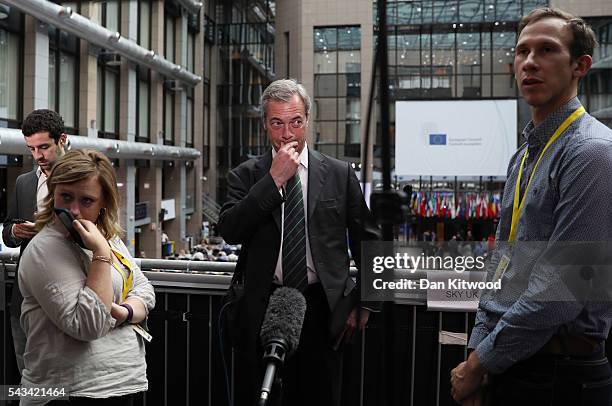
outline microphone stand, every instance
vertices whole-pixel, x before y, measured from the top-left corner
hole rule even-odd
[[[258,406],[265,406],[269,398],[275,380],[276,370],[283,365],[286,353],[287,344],[286,341],[280,338],[276,338],[269,341],[266,346],[263,358],[268,364],[265,373],[262,385],[260,398],[258,402]]]

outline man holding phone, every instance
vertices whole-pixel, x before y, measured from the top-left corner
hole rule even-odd
[[[48,192],[46,182],[47,177],[57,158],[64,154],[67,138],[62,117],[54,111],[45,109],[31,111],[24,121],[22,126],[25,142],[37,164],[36,169],[21,175],[17,179],[13,193],[9,195],[7,217],[3,224],[2,237],[5,244],[9,247],[15,248],[20,247],[20,256],[29,242],[36,234],[34,215],[40,208]],[[20,374],[24,368],[23,355],[26,339],[19,322],[21,310],[21,303],[23,299],[17,284],[15,284],[12,293],[10,309],[12,332],[16,358]]]

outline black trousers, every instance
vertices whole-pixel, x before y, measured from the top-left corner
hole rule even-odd
[[[277,374],[281,381],[273,388],[268,405],[273,406],[339,406],[342,383],[342,350],[334,351],[329,334],[329,323],[330,311],[324,291],[320,283],[309,285],[304,294],[306,300],[307,308],[297,351],[290,357],[285,359],[284,367]],[[263,351],[261,345],[256,354],[235,353],[234,375],[235,379],[234,406],[255,406],[259,397],[265,367],[262,361]]]
[[[490,395],[492,400],[491,404],[497,406],[521,405],[554,406],[560,405],[583,406],[612,406],[612,370],[607,359],[601,355],[590,357],[573,357],[542,355],[537,355],[529,359],[518,363],[502,374],[491,376]]]

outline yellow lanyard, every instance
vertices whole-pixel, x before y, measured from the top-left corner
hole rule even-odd
[[[520,186],[524,164],[529,151],[527,147],[522,159],[519,170],[518,177],[516,182],[513,203],[513,207],[509,240],[511,242],[515,240],[519,218],[522,212],[526,196],[539,164],[546,151],[559,136],[564,133],[567,128],[585,112],[585,110],[582,106],[577,109],[560,125],[546,144],[540,154],[535,164],[530,176],[522,198],[520,196]]]
[[[112,252],[121,263],[123,265],[123,269],[120,267],[113,260],[113,267],[122,275],[123,285],[121,299],[121,303],[124,302],[132,286],[133,280],[133,267],[131,263],[117,250],[111,247]]]

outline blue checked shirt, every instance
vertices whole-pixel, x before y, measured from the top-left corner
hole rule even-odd
[[[612,130],[584,112],[548,149],[540,162],[525,199],[524,207],[517,226],[516,243],[509,266],[502,278],[502,289],[498,292],[487,292],[482,295],[468,347],[474,349],[484,367],[492,373],[500,373],[516,363],[533,355],[546,344],[554,334],[580,334],[603,340],[607,338],[612,320],[612,307],[609,301],[581,300],[564,300],[570,296],[559,279],[559,269],[544,264],[541,255],[545,247],[557,242],[588,241],[612,241]],[[574,97],[535,128],[531,121],[522,132],[526,140],[510,160],[502,202],[501,216],[496,235],[497,242],[509,241],[514,193],[521,160],[528,145],[529,153],[522,176],[521,197],[539,154],[558,126],[582,104]],[[488,277],[490,281],[501,256],[499,249],[492,254]],[[553,300],[537,300],[548,296]]]

